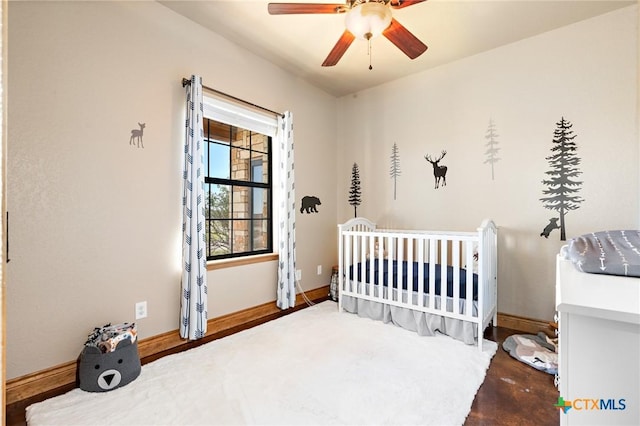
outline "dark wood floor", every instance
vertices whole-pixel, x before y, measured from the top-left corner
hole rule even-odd
[[[491,363],[484,382],[478,391],[464,426],[500,426],[505,425],[532,426],[559,425],[559,411],[553,406],[557,401],[559,394],[553,383],[553,376],[537,370],[514,359],[502,349],[501,344],[510,335],[524,333],[504,328],[489,328],[485,334],[485,338],[495,341],[500,345]],[[6,426],[26,425],[25,414],[25,404],[16,404],[7,407]],[[28,403],[34,403],[43,398],[39,398]]]
[[[503,341],[512,334],[529,334],[505,328],[498,327],[488,329],[484,337],[499,343],[498,349],[491,363],[484,382],[478,390],[470,412],[464,426],[498,426],[507,425],[532,426],[559,425],[559,411],[554,406],[558,399],[559,393],[554,384],[554,376],[538,370],[512,358],[501,346]]]

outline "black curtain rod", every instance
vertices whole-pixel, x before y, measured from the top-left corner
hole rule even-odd
[[[274,111],[252,103],[220,91],[203,85],[203,88],[207,90],[223,96],[234,100],[251,106],[261,110],[269,112],[284,118],[284,114]],[[190,79],[182,78],[182,86],[184,87],[192,82]]]

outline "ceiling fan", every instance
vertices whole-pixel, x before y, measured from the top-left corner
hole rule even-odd
[[[297,14],[345,14],[345,21],[346,29],[322,64],[326,67],[336,65],[353,41],[358,38],[370,41],[373,37],[382,34],[411,59],[415,59],[427,50],[427,46],[410,32],[401,24],[393,18],[391,9],[400,9],[422,2],[426,0],[346,0],[345,4],[305,3],[268,3],[268,13],[272,15]]]

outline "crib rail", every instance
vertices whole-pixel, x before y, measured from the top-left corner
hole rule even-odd
[[[497,285],[496,228],[492,221],[487,220],[474,232],[454,232],[377,229],[375,224],[363,218],[357,218],[339,226],[339,306],[342,310],[342,296],[348,296],[472,322],[478,326],[478,342],[481,350],[482,332],[491,320],[496,321]],[[473,303],[473,294],[477,294],[477,304]],[[474,273],[476,277],[477,284],[474,292]]]

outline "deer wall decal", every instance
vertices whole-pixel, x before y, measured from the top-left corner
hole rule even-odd
[[[131,130],[130,145],[135,145],[135,139],[137,139],[137,145],[139,148],[142,144],[142,149],[144,146],[142,142],[143,131],[146,126],[146,123],[138,123],[140,129],[135,129]]]
[[[435,186],[436,190],[440,185],[440,182],[442,182],[442,186],[446,186],[446,180],[447,166],[439,166],[437,162],[441,161],[447,152],[443,150],[441,155],[438,159],[434,160],[431,159],[430,155],[426,155],[424,158],[432,164],[435,182]]]

